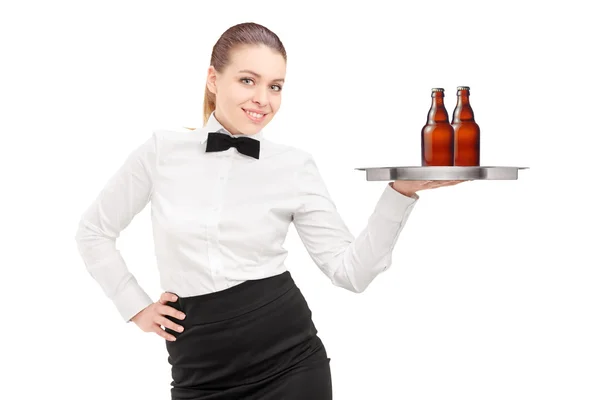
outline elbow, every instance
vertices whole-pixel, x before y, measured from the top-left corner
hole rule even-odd
[[[348,282],[338,282],[334,281],[332,282],[334,286],[342,288],[352,293],[358,294],[362,293],[366,290],[367,286],[358,286]]]
[[[74,239],[78,248],[82,250],[86,241],[86,239],[90,237],[90,230],[87,226],[84,219],[80,219],[74,234]]]
[[[90,250],[89,240],[90,236],[90,230],[86,225],[83,219],[78,222],[78,224],[75,232],[74,237],[76,248],[79,254],[83,259],[87,267],[87,259],[88,261],[87,255]]]
[[[335,275],[333,280],[332,278],[332,283],[336,286],[340,287],[349,291],[356,294],[360,294],[364,292],[367,288],[371,282],[362,281],[354,279],[349,279],[347,276],[346,279],[335,279]]]
[[[79,247],[82,242],[85,235],[85,226],[83,222],[83,220],[80,220],[76,228],[74,236],[74,239],[78,247]]]
[[[108,245],[112,245],[111,240],[99,230],[82,218],[79,222],[74,235],[76,246],[81,256],[86,260],[93,256],[96,256],[103,251],[107,251],[106,246]]]
[[[361,289],[355,288],[347,289],[351,292],[355,294],[359,294],[363,293],[366,289],[366,287],[364,288],[359,288]]]
[[[358,285],[352,285],[350,291],[356,294],[360,294],[364,292],[368,288],[369,284],[367,283],[368,284]]]
[[[377,276],[389,269],[391,265],[391,257],[386,257],[382,262],[378,263],[371,268],[366,269],[356,268],[349,268],[344,265],[340,266],[333,275],[332,280],[335,286],[339,286],[353,293],[358,294],[364,293]]]
[[[360,268],[351,267],[352,264],[345,262],[341,259],[337,259],[338,263],[335,268],[324,268],[325,271],[332,271],[328,274],[330,279],[330,280],[334,286],[340,287],[356,294],[360,294],[364,292],[370,284],[374,277],[370,271],[361,270]]]

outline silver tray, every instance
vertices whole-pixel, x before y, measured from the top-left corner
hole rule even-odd
[[[518,171],[522,169],[528,169],[528,167],[488,166],[402,166],[400,167],[370,167],[356,168],[356,170],[366,171],[366,177],[367,181],[419,180],[518,180]]]

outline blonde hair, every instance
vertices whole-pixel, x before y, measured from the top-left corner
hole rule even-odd
[[[214,67],[217,72],[222,72],[229,63],[231,50],[238,46],[245,45],[265,45],[280,53],[287,62],[287,53],[282,43],[277,35],[267,28],[259,24],[251,22],[247,22],[235,25],[229,28],[222,34],[213,47],[210,61],[210,65]],[[216,105],[216,96],[206,86],[205,89],[203,109],[203,121],[205,126],[211,114],[215,111]],[[186,128],[187,129],[193,130],[195,128]]]

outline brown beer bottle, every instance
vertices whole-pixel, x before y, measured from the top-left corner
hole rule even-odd
[[[449,120],[447,111],[444,105],[444,88],[433,88],[431,93],[432,101],[428,116],[426,125],[422,128],[421,135],[421,162],[422,166],[452,166],[454,159],[454,132]]]
[[[470,88],[466,86],[459,86],[457,89],[457,101],[455,109],[453,113],[452,126],[454,129],[454,166],[480,166],[480,129],[474,118],[474,114],[469,100],[470,94]]]

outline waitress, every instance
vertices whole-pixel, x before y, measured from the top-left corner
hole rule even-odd
[[[226,30],[213,47],[205,92],[203,127],[186,132],[156,131],[130,155],[83,214],[76,235],[77,245],[87,269],[126,322],[132,321],[145,332],[154,332],[164,338],[172,373],[171,394],[174,399],[332,400],[330,360],[311,317],[311,310],[285,265],[287,252],[282,246],[292,222],[312,259],[333,284],[356,293],[363,292],[375,277],[390,267],[396,241],[418,199],[417,191],[456,184],[460,181],[394,181],[386,185],[364,230],[355,238],[339,215],[311,154],[267,139],[262,131],[280,109],[287,64],[286,50],[276,34],[260,24],[242,23]],[[155,251],[163,293],[155,303],[138,283],[115,246],[119,234],[149,202],[151,206]],[[311,104],[307,117],[320,110]]]

